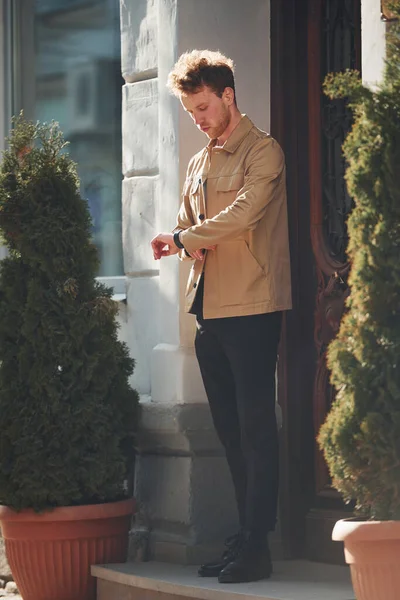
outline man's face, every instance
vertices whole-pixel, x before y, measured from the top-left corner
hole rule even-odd
[[[229,107],[232,103],[232,90],[226,88],[221,99],[216,93],[205,85],[200,91],[192,94],[182,94],[180,99],[185,111],[189,113],[198,128],[203,132],[211,139],[219,138],[227,128],[231,119],[231,115]]]

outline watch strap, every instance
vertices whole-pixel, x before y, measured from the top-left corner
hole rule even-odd
[[[180,232],[180,230],[179,230],[175,232],[174,232],[173,236],[174,244],[180,249],[184,249],[184,246],[180,240],[179,236]]]

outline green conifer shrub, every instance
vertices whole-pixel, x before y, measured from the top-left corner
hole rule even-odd
[[[75,165],[64,151],[65,143],[56,124],[44,125],[27,122],[21,114],[15,122],[0,169],[0,229],[10,254],[0,263],[0,502],[18,510],[30,507],[39,510],[53,507],[108,502],[126,498],[126,481],[134,460],[132,440],[137,418],[138,395],[127,382],[135,367],[126,347],[117,337],[117,304],[111,298],[111,290],[98,283],[95,278],[98,266],[97,251],[91,240],[91,220],[86,201],[80,197]]]
[[[319,435],[319,442],[328,464],[334,485],[348,501],[355,500],[358,514],[367,519],[400,519],[400,27],[398,23],[389,26],[387,37],[387,61],[383,83],[375,90],[364,87],[357,73],[349,72],[327,77],[324,90],[332,97],[349,97],[355,120],[354,125],[344,144],[344,151],[348,166],[346,176],[349,191],[356,203],[348,221],[349,239],[348,255],[351,261],[350,285],[351,293],[348,302],[348,311],[343,318],[338,336],[328,348],[328,363],[337,395]],[[400,17],[400,4],[398,0],[391,7]]]

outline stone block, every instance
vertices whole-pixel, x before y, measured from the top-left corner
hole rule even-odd
[[[159,454],[164,452],[176,455],[206,455],[219,456],[223,455],[223,450],[214,429],[208,404],[203,403],[195,404],[172,404],[158,403],[151,401],[141,401],[141,412],[140,429],[138,435],[138,448],[142,454]]]
[[[147,270],[154,270],[158,266],[154,260],[150,242],[156,233],[155,215],[156,207],[157,177],[135,177],[124,180],[122,198],[123,232],[122,231],[123,240],[124,270],[127,275]]]
[[[158,51],[157,10],[158,0],[121,0],[121,52],[122,74],[127,82],[133,82],[142,79],[148,78],[149,73],[154,75],[157,71]]]
[[[152,354],[151,375],[151,389],[152,397],[155,402],[176,403],[191,403],[206,402],[207,400],[196,356],[193,348],[185,348],[169,344],[158,344],[154,349]]]
[[[152,521],[166,521],[179,524],[188,524],[190,517],[190,477],[191,457],[147,455],[139,457],[136,478],[137,483],[135,494],[139,502],[146,505],[146,511]]]
[[[123,174],[128,177],[138,174],[143,175],[153,175],[158,172],[158,91],[156,78],[151,80],[130,84],[125,84],[122,89],[122,118]]]
[[[218,540],[222,541],[226,537],[235,532],[235,525],[239,522],[234,497],[233,485],[225,456],[197,456],[192,460],[191,481],[191,516],[197,544]]]
[[[124,321],[123,326],[120,330],[120,338],[127,343],[131,355],[135,360],[136,364],[131,383],[141,394],[150,394],[150,366],[152,351],[158,339],[158,330],[157,307],[159,294],[158,277],[154,276],[147,277],[127,277],[126,282],[127,303],[124,313]]]

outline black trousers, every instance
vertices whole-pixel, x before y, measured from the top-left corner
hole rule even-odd
[[[197,318],[197,328],[195,348],[216,431],[224,447],[233,481],[241,527],[262,535],[275,529],[277,513],[278,479],[278,436],[275,412],[275,372],[282,317],[281,311],[265,314],[214,319]]]

